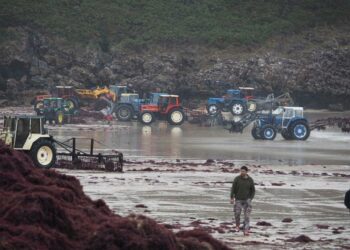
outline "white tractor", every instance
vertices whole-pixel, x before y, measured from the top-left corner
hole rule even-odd
[[[34,164],[39,167],[46,168],[50,168],[55,164],[56,160],[56,150],[53,138],[49,135],[44,127],[44,118],[39,116],[4,116],[4,125],[3,129],[0,134],[0,140],[2,140],[8,145],[12,148],[16,150],[23,151],[29,154]]]

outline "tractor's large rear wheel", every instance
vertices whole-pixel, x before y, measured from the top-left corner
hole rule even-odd
[[[310,129],[308,124],[304,121],[296,121],[289,126],[289,132],[294,140],[307,140],[310,135],[311,130]]]
[[[140,120],[143,124],[148,125],[149,125],[154,122],[155,118],[153,113],[148,111],[143,111],[145,112],[142,112],[140,116]]]
[[[185,120],[185,113],[180,109],[172,109],[168,115],[168,122],[172,125],[181,125]]]
[[[132,107],[131,107],[127,105],[121,105],[119,106],[118,106],[115,112],[115,114],[118,120],[121,121],[130,121],[132,119],[133,115],[133,111]]]
[[[218,105],[216,104],[209,104],[207,107],[207,111],[209,115],[215,116],[219,114],[220,113],[220,109]]]
[[[257,140],[262,139],[260,133],[259,134],[259,129],[257,127],[253,127],[251,131],[251,134],[253,138]]]
[[[260,134],[261,138],[265,140],[274,140],[277,134],[277,132],[275,128],[271,125],[264,125],[266,126],[262,127]]]
[[[40,140],[34,143],[29,153],[32,160],[35,165],[42,168],[50,168],[55,164],[56,160],[56,149],[52,141],[41,139]]]
[[[66,100],[67,106],[67,108],[66,108],[68,112],[74,112],[74,111],[79,109],[79,104],[77,99],[73,98],[69,98]]]
[[[230,112],[231,110],[232,115],[240,115],[244,114],[245,110],[245,107],[241,102],[237,101],[233,101],[230,107]]]

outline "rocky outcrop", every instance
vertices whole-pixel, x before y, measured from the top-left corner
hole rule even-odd
[[[185,99],[197,99],[222,95],[225,89],[240,86],[255,86],[261,94],[290,92],[295,99],[297,104],[317,108],[337,107],[336,109],[350,108],[350,52],[347,48],[350,40],[342,40],[342,47],[338,44],[314,49],[304,52],[297,46],[292,49],[298,50],[298,56],[282,56],[274,50],[256,54],[250,51],[244,59],[236,59],[236,55],[228,53],[223,57],[210,54],[204,55],[191,48],[183,48],[176,50],[163,50],[159,52],[155,50],[146,50],[140,53],[113,51],[106,53],[97,48],[86,46],[70,45],[59,39],[46,36],[28,28],[8,28],[16,35],[13,40],[1,43],[0,58],[0,99],[5,97],[12,101],[18,102],[24,100],[21,96],[22,91],[47,89],[56,85],[72,85],[78,87],[123,83],[131,85],[142,94],[151,91],[165,91],[178,93]]]

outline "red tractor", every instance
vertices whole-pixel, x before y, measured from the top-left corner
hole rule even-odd
[[[141,107],[139,119],[143,124],[148,125],[152,123],[157,119],[166,119],[170,125],[180,125],[184,122],[185,118],[185,114],[182,107],[180,103],[179,96],[177,95],[171,95],[165,94],[159,96],[158,103],[154,104],[147,104],[141,105]]]

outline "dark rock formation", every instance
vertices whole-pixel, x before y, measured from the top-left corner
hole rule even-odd
[[[174,92],[181,95],[183,99],[198,99],[210,96],[221,96],[227,88],[242,86],[254,86],[263,95],[273,92],[280,94],[288,90],[296,100],[297,104],[321,108],[342,109],[350,107],[350,51],[344,46],[338,44],[328,45],[309,51],[302,51],[303,46],[290,46],[287,54],[278,53],[274,48],[263,52],[247,52],[244,58],[239,57],[233,52],[220,56],[209,50],[205,52],[191,47],[156,50],[146,50],[139,53],[122,51],[113,51],[106,53],[98,49],[68,44],[57,38],[49,37],[27,27],[11,27],[7,31],[16,34],[16,39],[9,42],[5,42],[0,45],[0,91],[5,91],[9,99],[16,102],[24,100],[19,95],[24,90],[49,88],[56,85],[91,86],[111,84],[123,82],[130,85],[141,94],[151,91],[163,91]],[[350,44],[346,39],[342,44]]]

